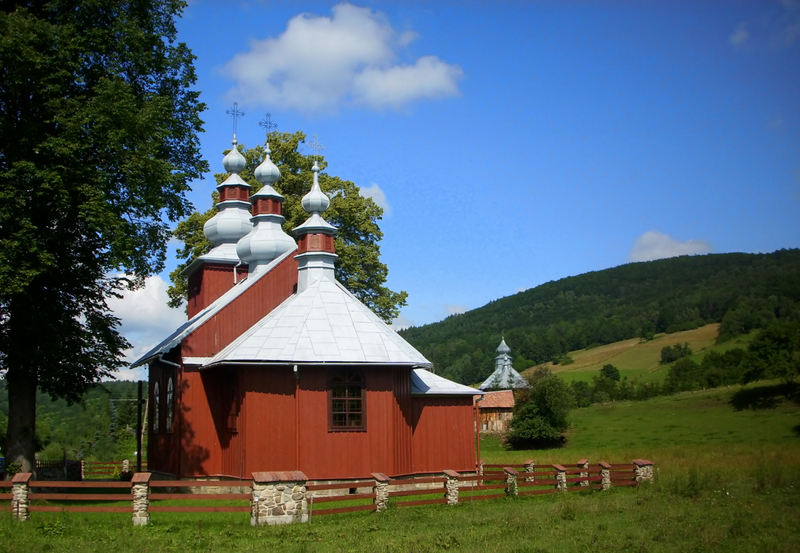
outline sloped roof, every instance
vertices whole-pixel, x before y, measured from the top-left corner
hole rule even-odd
[[[478,388],[482,390],[495,389],[524,388],[528,387],[527,381],[509,364],[496,369]]]
[[[273,260],[262,272],[253,275],[249,275],[226,292],[190,319],[181,325],[161,342],[131,364],[129,368],[133,368],[145,364],[176,347],[179,343],[236,298],[257,282],[273,268],[295,251],[296,247]]]
[[[414,369],[411,375],[412,395],[470,395],[482,394],[484,393],[471,387],[460,384],[449,380],[424,369]]]
[[[211,359],[206,366],[228,363],[325,363],[409,365],[415,367],[430,367],[431,363],[340,284],[328,278],[321,278],[308,285],[305,290],[291,296]]]
[[[485,392],[482,399],[478,404],[481,409],[488,408],[513,408],[515,405],[514,395],[512,390],[498,390],[500,391]]]

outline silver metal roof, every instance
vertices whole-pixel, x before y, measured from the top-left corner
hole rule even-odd
[[[437,375],[425,369],[418,368],[412,370],[411,378],[412,390],[412,395],[465,395],[472,396],[485,393],[474,388],[457,383]]]
[[[223,308],[257,282],[274,267],[295,251],[296,247],[278,257],[265,267],[265,270],[255,275],[251,275],[239,282],[209,305],[179,327],[161,342],[130,365],[130,369],[145,364],[177,346],[180,342]]]
[[[294,294],[214,357],[206,366],[228,363],[310,363],[373,364],[409,365],[416,367],[431,367],[430,362],[339,283],[327,278],[319,278],[309,284],[304,291]]]

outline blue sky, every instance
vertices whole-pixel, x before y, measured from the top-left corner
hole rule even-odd
[[[238,140],[248,146],[264,141],[258,122],[269,111],[279,130],[319,136],[330,173],[353,181],[384,206],[382,259],[389,267],[389,287],[410,293],[396,326],[427,324],[544,282],[630,262],[686,254],[769,251],[800,246],[800,1],[594,2],[375,2],[359,4],[192,0],[178,24],[180,38],[194,51],[201,99],[208,105],[201,145],[212,171],[194,185],[190,198],[198,209],[206,210],[233,126],[226,112],[236,100],[245,115],[238,123]],[[184,318],[183,312],[164,307],[167,274],[177,263],[172,255],[166,273],[148,280],[148,287],[113,305],[124,321],[122,330],[135,345],[131,357],[154,343]]]

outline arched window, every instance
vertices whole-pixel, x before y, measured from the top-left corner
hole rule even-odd
[[[152,428],[153,432],[159,432],[160,394],[159,383],[155,381],[153,389],[153,421]]]
[[[329,430],[334,431],[362,431],[366,429],[364,390],[363,376],[360,371],[347,369],[336,373],[330,381],[329,398]]]
[[[165,427],[167,432],[170,433],[173,431],[173,424],[174,402],[174,393],[173,378],[169,377],[167,385],[166,398],[166,418]]]

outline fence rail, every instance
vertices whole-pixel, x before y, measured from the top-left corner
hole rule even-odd
[[[434,504],[454,505],[460,502],[494,499],[506,496],[528,496],[566,492],[605,490],[611,487],[632,487],[653,478],[652,462],[640,459],[627,463],[611,464],[604,462],[592,464],[584,459],[575,464],[538,465],[533,461],[511,466],[482,464],[476,472],[464,474],[449,470],[437,475],[425,474],[390,477],[374,472],[371,479],[336,481],[310,481],[300,471],[253,473],[253,479],[231,480],[152,480],[151,473],[135,473],[130,482],[97,481],[33,480],[31,473],[17,473],[11,481],[0,482],[0,501],[9,501],[12,514],[19,520],[27,520],[32,512],[50,512],[54,511],[131,513],[134,525],[148,524],[151,513],[174,512],[249,512],[253,525],[308,521],[311,517],[362,511],[382,511],[389,508]]]

